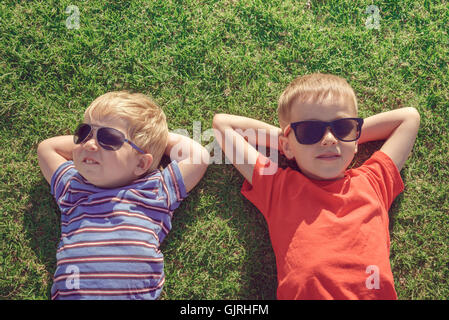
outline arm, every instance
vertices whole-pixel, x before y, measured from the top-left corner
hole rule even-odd
[[[187,192],[193,189],[202,178],[206,170],[209,163],[209,154],[205,148],[202,145],[187,137],[179,134],[169,132],[167,145],[164,154],[170,157],[171,160],[176,160],[182,175]]]
[[[69,160],[72,160],[72,151],[75,145],[73,142],[73,136],[59,136],[50,138],[43,141],[39,144],[37,150],[39,165],[42,172],[46,180],[50,185],[52,176],[59,166],[63,163]]]
[[[213,121],[213,126],[215,130],[215,135],[219,144],[226,156],[249,183],[252,183],[252,177],[255,164],[259,153],[253,145],[257,145],[275,148],[277,148],[278,137],[281,133],[281,129],[258,120],[239,116],[224,114],[215,114]],[[277,144],[271,144],[272,139]]]
[[[420,116],[418,112],[415,108],[410,107],[408,108],[403,108],[381,113],[365,119],[359,143],[361,144],[368,141],[381,140],[386,140],[380,150],[387,154],[393,161],[400,172],[405,162],[409,156],[414,144],[419,127],[420,121]]]

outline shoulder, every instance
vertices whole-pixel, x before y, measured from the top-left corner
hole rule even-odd
[[[380,150],[374,152],[371,157],[364,162],[359,168],[353,169],[356,171],[380,178],[386,176],[387,176],[395,180],[402,181],[399,171],[392,159],[384,152]]]
[[[364,183],[359,184],[361,189],[365,188],[369,186],[374,188],[384,202],[389,207],[394,199],[404,190],[404,184],[399,171],[396,165],[393,161],[387,154],[380,150],[377,151],[358,168],[350,170],[353,176],[357,175],[365,177],[369,185]]]
[[[180,204],[180,202],[188,196],[182,175],[180,169],[176,160],[174,160],[161,170],[157,169],[148,174],[143,178],[135,181],[139,183],[135,187],[141,190],[152,190],[158,193],[159,197],[166,197],[168,202],[167,206],[173,210]]]
[[[74,163],[70,160],[63,163],[58,167],[52,175],[51,178],[50,185],[51,189],[51,193],[54,195],[58,188],[69,183],[71,179],[79,174],[75,167]]]
[[[256,163],[253,174],[251,183],[245,180],[241,189],[241,193],[261,211],[267,218],[275,207],[281,206],[288,201],[293,201],[299,198],[307,181],[303,174],[289,167],[285,168],[279,167],[275,162],[260,154]]]
[[[176,160],[174,160],[168,164],[160,173],[160,175],[164,183],[166,183],[167,187],[176,189],[177,191],[178,192],[187,195],[186,187],[185,186],[183,177],[179,164]]]
[[[282,161],[282,159],[275,159],[281,161],[274,161],[268,157],[264,156],[263,154],[259,153],[254,167],[253,176],[253,180],[252,184],[263,184],[267,183],[288,184],[302,182],[306,179],[297,167],[298,166],[293,166],[288,162]]]

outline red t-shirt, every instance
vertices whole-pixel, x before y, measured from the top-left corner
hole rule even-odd
[[[275,174],[263,175],[261,170],[271,165],[269,159],[260,154],[253,172],[252,185],[245,179],[241,192],[249,200],[261,211],[267,222],[277,265],[278,277],[277,299],[397,299],[389,260],[390,248],[388,211],[395,197],[403,191],[404,185],[397,167],[389,157],[381,151],[377,151],[360,167],[346,171],[342,179],[322,181],[309,179],[301,173],[290,168],[284,169],[278,168]]]

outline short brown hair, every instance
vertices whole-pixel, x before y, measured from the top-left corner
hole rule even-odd
[[[312,74],[301,76],[292,81],[287,87],[281,95],[278,102],[278,112],[279,122],[282,129],[290,122],[290,115],[291,109],[294,103],[300,103],[311,102],[320,103],[329,98],[334,99],[344,96],[351,102],[357,115],[357,101],[354,91],[345,79],[331,74],[313,73]]]
[[[85,121],[107,117],[114,118],[118,118],[126,121],[128,125],[127,132],[129,139],[146,152],[153,156],[153,162],[148,171],[151,171],[157,168],[164,153],[167,144],[168,136],[168,127],[166,121],[166,117],[162,109],[152,100],[143,94],[139,93],[131,93],[127,91],[119,91],[115,92],[109,92],[100,96],[94,100],[86,110],[84,116]]]

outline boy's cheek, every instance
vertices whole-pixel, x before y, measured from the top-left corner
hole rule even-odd
[[[72,152],[72,159],[76,166],[77,161],[78,163],[79,153],[74,149]]]
[[[72,153],[72,157],[73,159],[78,158],[79,158],[81,147],[80,143],[79,145],[77,145],[73,148]]]

